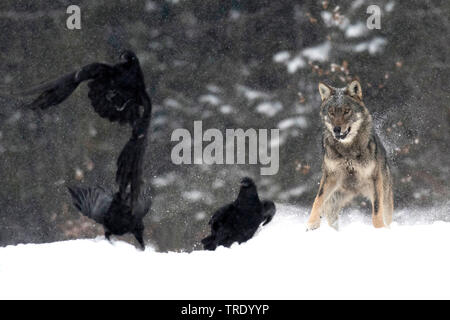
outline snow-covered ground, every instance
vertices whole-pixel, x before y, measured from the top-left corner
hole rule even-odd
[[[447,216],[448,207],[423,212],[403,211],[397,213],[397,221],[390,229],[376,230],[370,224],[370,217],[355,211],[344,214],[339,233],[324,225],[318,230],[306,233],[304,224],[308,210],[279,205],[274,221],[265,227],[250,241],[241,245],[234,245],[231,249],[221,248],[214,252],[197,251],[192,253],[158,253],[149,247],[143,252],[118,239],[112,245],[100,237],[94,240],[80,240],[43,244],[29,244],[0,248],[0,298],[49,298],[198,299],[291,299],[334,298],[450,298],[450,222],[434,222],[420,217]]]

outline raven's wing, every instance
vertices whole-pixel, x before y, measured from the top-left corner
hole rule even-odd
[[[276,208],[274,202],[269,200],[263,200],[262,202],[263,208],[262,212],[263,220],[264,221],[263,226],[269,223],[272,219],[275,214],[276,210]]]
[[[220,208],[215,212],[209,222],[209,226],[210,225],[213,232],[216,231],[223,225],[229,221],[230,215],[232,215],[236,210],[235,206],[231,203]]]
[[[107,193],[101,188],[89,188],[67,187],[72,197],[73,203],[76,208],[84,215],[90,218],[99,223],[103,224],[105,216],[113,200],[112,195]]]
[[[42,93],[34,100],[30,103],[25,105],[25,106],[34,110],[37,109],[46,109],[51,106],[58,105],[69,97],[78,86],[80,84],[75,79],[76,72],[73,72],[62,77],[48,84],[35,88],[20,94],[23,95],[34,94],[38,90],[42,89]]]
[[[211,234],[200,241],[203,245],[205,250],[215,250],[218,245],[224,245],[228,248],[234,241],[232,234],[232,230],[228,227],[225,226],[229,225],[230,220],[230,216],[235,213],[236,207],[232,204],[228,204],[218,209],[213,215],[208,224],[211,226]]]
[[[114,68],[108,65],[99,63],[94,63],[83,67],[78,71],[70,73],[50,82],[38,86],[16,94],[20,96],[27,96],[39,93],[39,96],[26,106],[32,109],[46,109],[52,106],[59,104],[68,98],[75,90],[81,82],[99,77],[111,77],[114,73]]]
[[[131,137],[122,150],[117,161],[117,166],[116,181],[119,185],[119,192],[124,195],[129,184],[130,185],[131,199],[131,204],[132,212],[141,191],[143,163],[147,142],[147,136],[150,123],[152,106],[151,100],[144,91],[141,95],[144,106],[144,110],[142,114],[133,124],[133,128]]]
[[[60,83],[65,82],[64,79],[70,78],[76,73],[74,72],[66,75],[62,77],[55,79],[51,81],[45,82],[28,89],[22,90],[16,90],[7,85],[5,87],[4,85],[0,86],[0,96],[7,98],[24,98],[33,95],[40,94],[54,87],[57,87]]]
[[[46,84],[28,90],[20,93],[19,95],[32,95],[37,93],[41,93],[37,98],[27,105],[30,109],[46,109],[51,106],[58,105],[69,97],[82,82],[89,81],[88,85],[89,89],[88,96],[96,113],[112,122],[128,123],[132,124],[139,116],[139,105],[142,105],[138,88],[145,87],[139,65],[127,67],[124,63],[120,63],[113,66],[101,63],[93,63],[83,67],[78,72],[73,72]],[[134,72],[137,68],[138,72]]]

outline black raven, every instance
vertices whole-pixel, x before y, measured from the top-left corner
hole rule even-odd
[[[152,105],[151,100],[147,93],[143,75],[138,58],[131,50],[121,52],[120,62],[114,65],[109,65],[101,63],[93,63],[53,81],[20,93],[12,93],[13,96],[26,96],[40,94],[27,107],[34,109],[45,109],[61,103],[69,97],[82,82],[87,81],[89,89],[88,94],[92,106],[96,113],[112,122],[127,123],[131,125],[132,129],[131,137],[121,152],[117,161],[116,181],[119,186],[119,191],[114,194],[106,192],[103,188],[69,188],[74,204],[82,213],[104,226],[106,239],[112,234],[119,235],[130,232],[134,234],[140,245],[144,247],[142,234],[144,229],[143,219],[150,207],[150,197],[143,197],[141,193],[143,160],[147,142],[147,134],[151,119]]]
[[[69,187],[68,189],[72,197],[73,202],[76,208],[84,215],[103,225],[105,230],[105,237],[110,241],[110,235],[122,235],[126,233],[132,233],[139,243],[142,249],[145,249],[143,238],[143,234],[144,228],[143,219],[149,210],[151,203],[150,198],[146,195],[142,195],[136,203],[132,211],[129,197],[123,195],[119,192],[112,194],[100,187],[90,188]]]
[[[110,65],[102,63],[94,63],[87,65],[76,71],[50,82],[16,94],[24,96],[32,95],[40,93],[38,97],[26,106],[32,109],[46,109],[52,106],[59,104],[68,98],[82,82],[87,81],[89,89],[88,96],[94,109],[101,117],[106,118],[112,122],[127,123],[133,124],[135,120],[139,118],[139,106],[146,107],[149,99],[145,90],[145,85],[144,78],[139,61],[135,54],[129,50],[121,52],[120,58],[120,62],[114,65]]]
[[[256,186],[252,179],[246,177],[241,180],[241,185],[239,194],[237,198],[234,202],[223,207],[217,210],[209,222],[211,229],[211,235],[205,238],[201,241],[205,250],[215,250],[219,244],[229,248],[235,242],[241,243],[251,239],[261,224],[265,225],[271,221],[276,211],[274,203],[269,200],[260,201],[257,192]]]
[[[94,63],[84,66],[79,70],[66,75],[58,79],[15,95],[32,95],[40,93],[38,97],[26,106],[32,109],[46,109],[51,106],[57,105],[67,99],[82,82],[87,81],[89,89],[88,96],[95,111],[102,117],[112,122],[129,123],[132,128],[132,136],[121,152],[117,162],[118,168],[116,175],[116,181],[119,185],[119,192],[123,197],[129,185],[131,190],[131,200],[130,205],[132,209],[140,194],[142,168],[142,164],[147,142],[147,133],[150,123],[152,108],[151,100],[147,93],[143,74],[137,57],[131,50],[124,50],[120,56],[120,62],[114,65],[109,65],[101,63]]]
[[[146,135],[150,119],[150,113],[144,111],[144,115],[135,121],[133,128],[132,135],[120,154],[117,162],[118,167],[116,175],[116,180],[119,185],[119,191],[114,194],[106,192],[103,188],[76,188],[78,187],[68,188],[75,206],[82,214],[103,225],[105,230],[105,236],[108,240],[111,234],[118,235],[122,235],[126,233],[133,233],[143,250],[144,249],[143,234],[144,228],[143,219],[149,210],[151,203],[149,194],[142,194],[140,190],[142,173],[143,157],[147,140]],[[130,189],[127,188],[130,181]]]

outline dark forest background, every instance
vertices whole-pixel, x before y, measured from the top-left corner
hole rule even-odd
[[[450,1],[363,1],[204,0],[102,1],[31,1],[1,0],[0,8],[0,86],[25,89],[95,61],[117,62],[117,44],[133,49],[139,57],[154,104],[154,113],[145,167],[145,182],[152,185],[153,207],[146,219],[146,240],[162,251],[195,249],[208,230],[207,222],[214,209],[235,198],[240,178],[245,175],[254,176],[263,197],[307,208],[298,212],[305,215],[311,205],[318,186],[321,160],[318,81],[323,81],[336,86],[343,86],[351,79],[360,79],[365,101],[374,116],[376,128],[389,154],[395,178],[395,202],[397,208],[435,207],[449,208],[450,36]],[[114,186],[115,160],[130,134],[128,127],[110,123],[96,115],[92,109],[84,86],[62,105],[39,113],[24,109],[20,101],[2,96],[0,103],[0,245],[28,242],[45,242],[102,235],[102,229],[79,214],[71,204],[66,185],[93,185]],[[203,120],[203,128],[280,128],[280,170],[276,176],[259,176],[259,166],[215,165],[173,165],[170,160],[172,130],[179,128],[192,128],[194,120]],[[66,7],[72,4],[81,6],[82,30],[68,30]],[[382,10],[380,31],[366,28],[367,6],[377,4]],[[369,214],[362,201],[354,204]]]

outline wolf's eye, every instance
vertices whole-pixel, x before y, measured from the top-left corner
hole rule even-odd
[[[350,110],[346,109],[348,110],[344,110],[344,115],[346,115],[350,113]]]
[[[334,111],[330,110],[329,111],[329,115],[334,116],[335,115]]]

